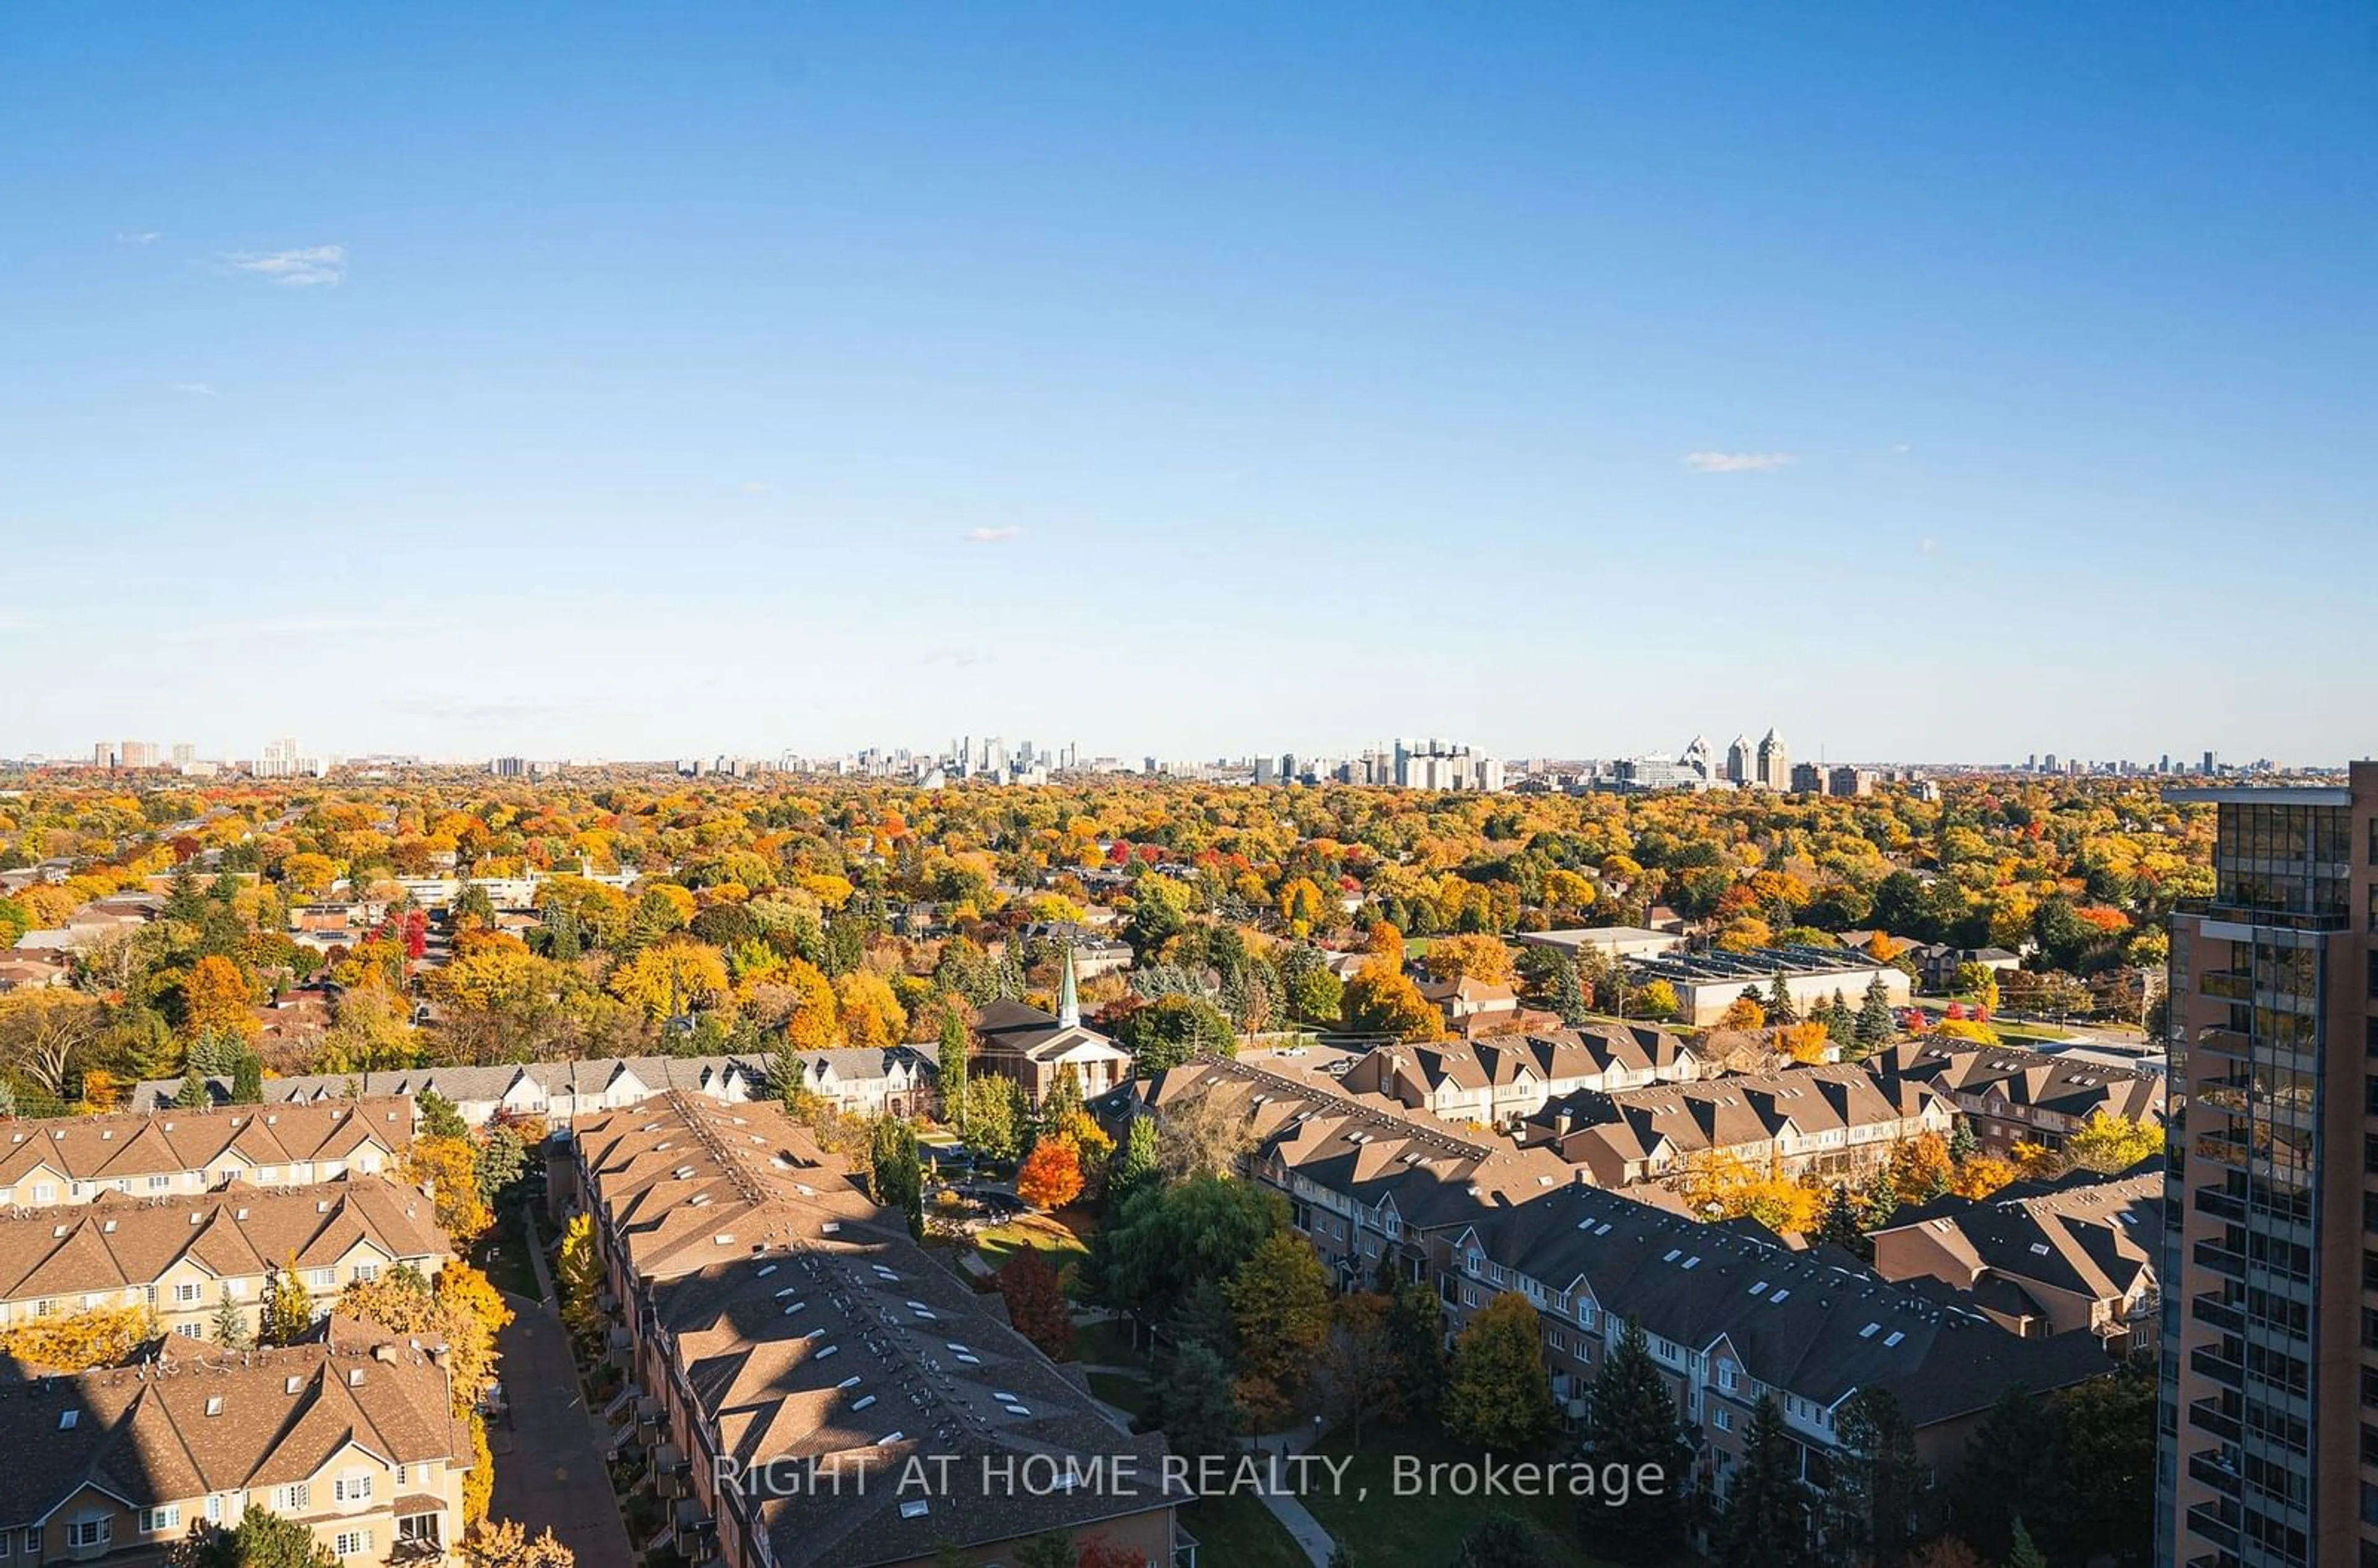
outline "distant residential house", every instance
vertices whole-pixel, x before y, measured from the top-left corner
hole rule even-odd
[[[1946,1135],[1954,1126],[1950,1099],[1921,1083],[1874,1074],[1860,1065],[1829,1064],[1774,1072],[1604,1092],[1586,1089],[1552,1101],[1526,1120],[1519,1132],[1523,1146],[1547,1147],[1589,1170],[1595,1184],[1617,1188],[1679,1176],[1696,1159],[1730,1155],[1760,1171],[1854,1180],[1887,1160],[1895,1143],[1928,1132]]]
[[[1895,1045],[1868,1061],[1878,1071],[1928,1086],[1948,1097],[1968,1118],[1980,1143],[1999,1154],[2021,1141],[2058,1149],[2098,1112],[2133,1120],[2161,1121],[2165,1106],[2165,1077],[2152,1067],[2124,1068],[2096,1060],[1933,1036]]]
[[[70,957],[63,952],[18,948],[0,952],[0,994],[18,989],[37,989],[63,987],[72,983],[72,966]]]
[[[1892,1281],[1936,1280],[1952,1287],[1970,1306],[2012,1332],[2032,1338],[2086,1329],[2117,1359],[2153,1346],[2157,1337],[2158,1273],[2164,1228],[2162,1162],[2159,1157],[2115,1179],[2102,1179],[2088,1171],[2048,1184],[2021,1184],[1981,1202],[1945,1196],[1872,1233],[1875,1272]]]
[[[1911,954],[1918,967],[1920,982],[1929,995],[1953,995],[1961,967],[1971,963],[2000,974],[2019,969],[2023,961],[2018,954],[1998,947],[1961,948],[1938,943],[1917,946]]]

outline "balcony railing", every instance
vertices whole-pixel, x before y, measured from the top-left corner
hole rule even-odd
[[[2241,1478],[2234,1466],[2223,1458],[2218,1450],[2204,1450],[2190,1454],[2187,1470],[2192,1478],[2211,1487],[2225,1497],[2235,1499],[2240,1495]]]
[[[2209,1396],[2192,1401],[2189,1408],[2189,1424],[2193,1428],[2230,1442],[2240,1441],[2241,1434],[2241,1425],[2238,1418],[2223,1412],[2218,1396]]]
[[[2222,1301],[2216,1296],[2199,1295],[2191,1299],[2191,1316],[2195,1321],[2231,1334],[2242,1333],[2244,1328],[2244,1313],[2241,1307]]]
[[[2221,1547],[2235,1550],[2240,1542],[2237,1524],[2241,1512],[2235,1502],[2225,1499],[2216,1503],[2201,1503],[2192,1506],[2186,1513],[2187,1526],[2193,1533]]]
[[[2192,1371],[2233,1390],[2242,1390],[2244,1372],[2243,1361],[2222,1357],[2211,1347],[2198,1347],[2190,1352],[2190,1364]]]
[[[2192,1245],[2192,1255],[2196,1264],[2229,1278],[2243,1280],[2247,1261],[2244,1253],[2226,1249],[2208,1239],[2200,1239]]]

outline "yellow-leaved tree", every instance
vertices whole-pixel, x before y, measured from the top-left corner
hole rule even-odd
[[[716,950],[696,940],[671,940],[655,943],[618,967],[608,984],[613,995],[642,1011],[649,1022],[661,1023],[716,1003],[727,994],[728,983],[725,962]]]

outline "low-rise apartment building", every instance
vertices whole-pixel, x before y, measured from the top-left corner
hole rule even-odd
[[[1874,1074],[1857,1064],[1829,1064],[1617,1091],[1580,1091],[1549,1103],[1519,1128],[1521,1144],[1549,1150],[1589,1171],[1594,1184],[1615,1188],[1676,1176],[1696,1159],[1725,1155],[1781,1175],[1856,1179],[1888,1159],[1894,1144],[1926,1133],[1949,1134],[1955,1114],[1948,1098],[1919,1081]]]
[[[1976,1311],[2015,1334],[2033,1338],[2085,1329],[2117,1359],[2156,1344],[2165,1173],[2159,1156],[2132,1172],[2108,1180],[2084,1171],[2046,1185],[2024,1183],[1980,1202],[1947,1196],[1872,1234],[1875,1273],[1892,1281],[1936,1280],[1952,1287]]]
[[[361,1349],[313,1345],[214,1357],[172,1358],[133,1367],[0,1384],[0,1428],[11,1435],[9,1462],[0,1468],[0,1533],[23,1568],[55,1562],[153,1562],[200,1522],[234,1526],[250,1504],[305,1522],[318,1544],[354,1567],[435,1561],[462,1539],[463,1478],[473,1462],[467,1425],[451,1415],[446,1371],[424,1351],[387,1342]]]
[[[227,1301],[240,1314],[252,1340],[268,1275],[291,1264],[322,1316],[343,1287],[403,1264],[433,1276],[452,1255],[449,1239],[436,1225],[430,1198],[385,1178],[357,1175],[303,1188],[251,1189],[241,1184],[199,1195],[135,1200],[113,1192],[82,1206],[0,1211],[0,1327],[84,1311],[127,1306],[152,1308],[165,1332],[188,1339],[213,1339],[217,1314]]]
[[[371,1176],[390,1168],[414,1136],[414,1106],[402,1098],[370,1097],[316,1104],[246,1105],[209,1110],[162,1109],[72,1118],[30,1119],[0,1122],[0,1207],[38,1208],[90,1202],[105,1193],[150,1198],[202,1192],[235,1181],[257,1187],[303,1186],[353,1173]]]
[[[612,1354],[631,1378],[611,1412],[622,1422],[613,1452],[639,1452],[671,1514],[646,1550],[672,1547],[691,1562],[742,1568],[937,1568],[945,1562],[1012,1564],[1018,1541],[1052,1529],[1112,1544],[1135,1562],[1194,1568],[1194,1543],[1177,1530],[1158,1437],[1131,1434],[1080,1380],[1051,1363],[1011,1327],[996,1295],[978,1295],[910,1240],[903,1218],[872,1203],[841,1162],[772,1104],[736,1107],[678,1095],[580,1122],[551,1163],[556,1208],[590,1212],[616,1319]],[[1131,1487],[1055,1485],[1053,1477],[1128,1455],[1137,1478]],[[930,1484],[903,1487],[914,1458]],[[803,1485],[811,1474],[839,1477],[839,1485]]]
[[[1614,1090],[1703,1077],[1705,1064],[1692,1048],[1669,1031],[1644,1025],[1601,1024],[1568,1030],[1463,1042],[1395,1043],[1375,1047],[1356,1060],[1341,1080],[1351,1092],[1376,1094],[1446,1120],[1497,1127],[1533,1115],[1552,1099],[1587,1089]]]
[[[1868,1064],[1885,1076],[1928,1086],[1950,1098],[1968,1119],[1978,1140],[1992,1152],[2001,1154],[2022,1141],[2058,1150],[2096,1113],[2161,1122],[2165,1099],[2165,1079],[2159,1071],[2110,1065],[2103,1061],[1938,1037],[1904,1042],[1874,1057]]]
[[[1827,1487],[1842,1406],[1860,1389],[1881,1388],[1894,1395],[1913,1430],[1919,1457],[1943,1476],[1959,1467],[1970,1431],[2001,1392],[2015,1382],[2043,1393],[2111,1371],[2091,1335],[2025,1340],[1987,1320],[1822,1259],[1641,1204],[1622,1194],[1572,1184],[1515,1207],[1489,1209],[1425,1239],[1441,1297],[1456,1331],[1499,1293],[1517,1292],[1536,1306],[1555,1392],[1572,1418],[1582,1418],[1587,1390],[1630,1319],[1640,1324],[1697,1452],[1695,1484],[1722,1497],[1740,1461],[1752,1411],[1762,1395],[1775,1400],[1810,1485]]]
[[[1639,987],[1664,980],[1678,997],[1677,1021],[1695,1026],[1715,1025],[1748,987],[1767,996],[1779,976],[1795,1006],[1803,1016],[1838,993],[1852,1006],[1858,1004],[1871,986],[1880,983],[1892,1007],[1904,1007],[1913,990],[1906,971],[1851,950],[1787,946],[1736,952],[1713,950],[1627,960],[1629,983]]]

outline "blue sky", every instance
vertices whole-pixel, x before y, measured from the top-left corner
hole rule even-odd
[[[2378,630],[2367,609],[2378,514],[2378,28],[2360,5],[782,6],[6,6],[0,32],[0,754],[142,736],[239,757],[282,732],[325,749],[635,756],[925,743],[972,731],[1132,755],[1349,749],[1401,733],[1457,736],[1509,755],[1613,755],[1779,725],[1801,756],[1933,760],[2188,752],[2331,761],[2372,750]]]

